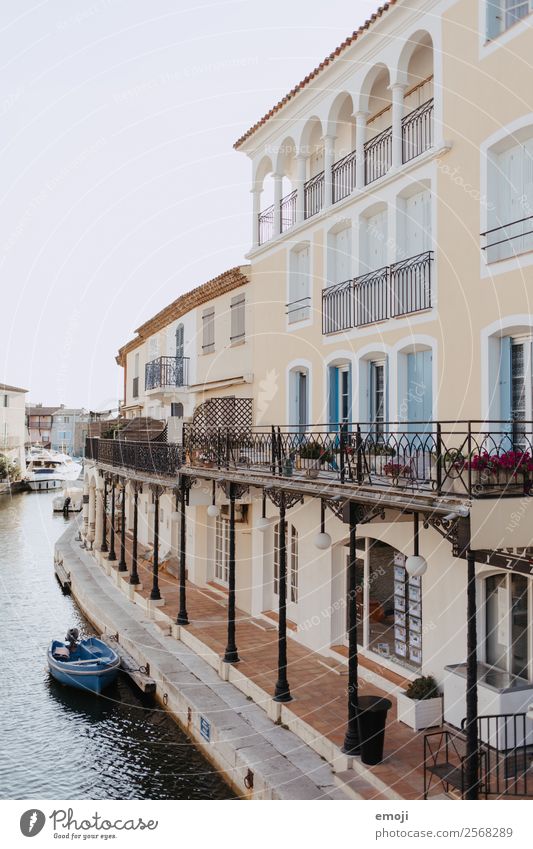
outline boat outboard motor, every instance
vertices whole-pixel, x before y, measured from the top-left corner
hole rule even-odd
[[[64,499],[63,508],[63,513],[65,517],[68,517],[69,507],[71,502],[71,498],[68,496]]]
[[[65,639],[66,644],[67,643],[68,647],[71,652],[75,650],[79,636],[79,630],[76,628],[71,628],[67,633]]]

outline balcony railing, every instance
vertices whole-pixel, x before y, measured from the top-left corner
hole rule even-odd
[[[306,320],[310,317],[311,298],[308,296],[289,303],[286,305],[287,309],[288,323],[291,324]]]
[[[174,477],[181,467],[208,468],[304,480],[317,479],[321,482],[474,498],[532,495],[533,487],[533,422],[520,422],[520,433],[513,422],[412,421],[408,422],[372,422],[320,425],[304,428],[295,426],[262,428],[251,427],[221,427],[199,428],[192,424],[184,425],[183,445],[149,442],[126,442],[118,440],[87,439],[86,458],[105,465]]]
[[[258,220],[258,243],[261,245],[270,240],[274,234],[274,205],[272,205],[259,213]]]
[[[392,164],[392,127],[388,127],[366,143],[364,147],[365,153],[365,183],[368,185],[386,174],[389,170]]]
[[[162,388],[183,387],[188,385],[188,377],[189,357],[176,357],[162,356],[146,364],[145,369],[145,387],[146,391]]]
[[[324,201],[324,171],[322,171],[304,183],[304,214],[307,219],[318,213],[322,209]]]
[[[487,262],[493,262],[499,260],[508,259],[519,254],[533,250],[533,216],[527,216],[515,221],[491,229],[482,233],[481,237],[485,239],[486,243],[482,248],[486,253]]]
[[[419,255],[404,260],[391,265],[390,270],[391,305],[391,316],[395,317],[418,312],[431,308],[432,303],[431,274],[431,266],[433,258],[433,251],[427,251]]]
[[[296,223],[296,212],[297,190],[294,190],[284,197],[280,202],[280,224],[282,233],[291,227]]]
[[[403,162],[406,163],[417,157],[433,146],[433,122],[434,102],[433,97],[404,117],[402,123],[402,142]]]
[[[356,188],[356,152],[352,151],[334,164],[332,170],[333,192],[333,204],[347,197]]]
[[[322,331],[325,335],[352,328],[364,326],[431,308],[432,304],[432,282],[431,265],[433,258],[433,251],[427,251],[421,254],[373,271],[348,281],[325,288],[322,294]]]

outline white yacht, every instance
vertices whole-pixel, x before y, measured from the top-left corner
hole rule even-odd
[[[41,449],[32,449],[27,458],[27,466],[25,479],[32,491],[47,491],[62,488],[64,481],[74,481],[78,479],[82,470],[82,465],[73,461],[69,456],[58,452]]]

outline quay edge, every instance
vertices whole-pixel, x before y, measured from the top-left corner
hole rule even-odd
[[[329,764],[292,732],[274,723],[262,708],[250,700],[229,682],[223,681],[209,663],[183,643],[163,633],[145,611],[139,610],[107,576],[90,553],[82,549],[75,537],[79,527],[74,521],[55,544],[54,559],[70,575],[70,592],[85,616],[99,633],[119,634],[119,644],[141,665],[150,664],[150,676],[156,680],[156,699],[191,739],[204,756],[241,799],[266,800],[310,799],[339,800],[354,798],[354,794],[341,788]],[[200,720],[208,720],[210,731],[209,742],[202,734]]]

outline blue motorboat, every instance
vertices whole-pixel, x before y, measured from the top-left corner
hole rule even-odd
[[[103,690],[114,682],[118,674],[120,663],[120,657],[113,649],[101,640],[95,637],[90,637],[79,640],[77,629],[71,629],[68,633],[64,642],[53,640],[48,650],[48,663],[51,674],[59,683],[99,695]]]

